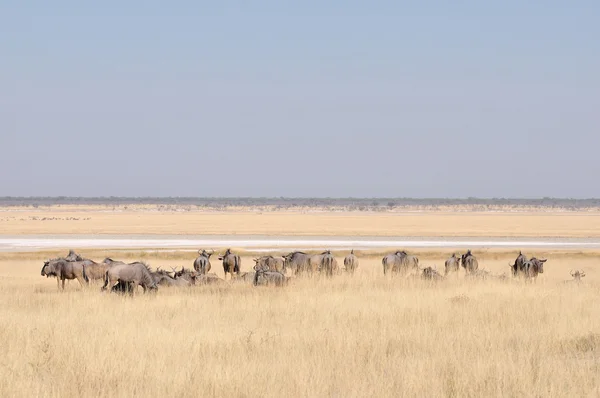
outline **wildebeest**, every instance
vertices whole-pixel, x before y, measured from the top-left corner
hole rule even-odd
[[[319,255],[320,259],[319,270],[325,273],[325,275],[330,277],[337,273],[338,268],[337,261],[334,257],[329,250],[328,250]]]
[[[196,258],[193,264],[194,269],[199,273],[203,275],[208,273],[211,269],[210,256],[214,253],[213,249],[210,253],[203,249],[202,252],[198,250],[199,257]]]
[[[344,259],[344,264],[346,272],[353,274],[356,269],[357,269],[359,265],[359,261],[357,256],[354,254],[354,250],[352,249],[349,255],[347,255]]]
[[[466,273],[469,274],[475,272],[478,268],[478,262],[476,258],[471,252],[469,249],[466,253],[461,256],[461,264],[463,268],[465,268]]]
[[[586,276],[585,272],[583,271],[578,270],[574,272],[571,269],[570,275],[571,275],[573,279],[571,280],[564,281],[564,283],[573,283],[580,284],[582,281],[581,277],[582,278]]]
[[[524,263],[524,274],[527,279],[535,281],[538,275],[544,272],[543,268],[544,264],[547,260],[545,259],[537,259],[536,257],[532,257],[531,259]]]
[[[231,249],[227,249],[224,255],[220,256],[218,260],[222,260],[223,264],[225,278],[229,272],[231,278],[235,272],[238,276],[240,272],[241,262],[239,255],[232,254]]]
[[[254,259],[255,264],[254,269],[258,271],[259,270],[271,271],[284,272],[284,259],[281,257],[274,257],[271,255],[267,255],[269,256],[264,256]]]
[[[188,285],[194,285],[199,274],[194,270],[190,270],[183,268],[179,271],[174,271],[174,280],[176,281],[175,285],[184,286],[184,282]]]
[[[418,258],[413,255],[408,255],[406,251],[396,251],[395,253],[389,254],[385,256],[382,260],[383,269],[385,276],[388,272],[401,273],[406,273],[412,270],[418,270],[419,262]]]
[[[62,282],[62,290],[64,290],[65,280],[70,280],[77,279],[83,288],[84,287],[84,283],[88,285],[89,281],[84,269],[84,261],[68,261],[64,259],[53,259],[45,262],[41,271],[41,275],[49,277],[54,275],[57,279],[57,285],[60,291]]]
[[[309,272],[310,264],[310,260],[311,256],[303,252],[295,251],[284,256],[284,270],[289,269],[291,270],[292,274],[296,275],[302,273]]]
[[[256,271],[254,277],[254,286],[267,286],[271,285],[276,286],[284,286],[288,282],[289,278],[288,278],[280,272],[274,271],[268,271],[263,270],[259,271]]]
[[[193,283],[183,278],[176,278],[175,276],[171,276],[171,272],[166,271],[159,268],[154,272],[151,272],[153,278],[155,283],[159,286],[180,287],[188,287]]]
[[[114,285],[111,289],[111,292],[119,294],[126,294],[133,295],[134,291],[134,286],[132,282],[128,282],[118,281],[118,283]]]
[[[443,280],[444,278],[435,268],[429,267],[427,267],[423,269],[422,270],[421,278],[426,280],[435,281]]]
[[[520,273],[524,273],[525,271],[525,264],[528,260],[526,256],[520,251],[519,254],[515,260],[513,264],[509,264],[512,270],[513,276],[517,277]]]
[[[135,290],[135,287],[142,286],[144,292],[149,291],[156,291],[158,288],[150,270],[144,263],[134,263],[132,264],[119,264],[111,266],[107,271],[105,275],[105,283],[101,290],[106,290],[107,286],[111,288],[117,281],[128,282],[132,282]]]
[[[445,262],[445,275],[447,275],[452,272],[458,272],[460,267],[460,258],[456,256],[456,253],[453,253],[451,257],[448,258]]]
[[[75,250],[70,249],[68,254],[64,259],[71,262],[83,261],[86,260],[74,251]]]
[[[108,264],[104,262],[100,263],[97,263],[91,260],[84,260],[83,264],[86,274],[90,281],[104,280],[105,273],[112,264]]]
[[[254,283],[254,279],[255,277],[256,271],[251,271],[249,272],[242,272],[238,275],[236,275],[233,279],[232,277],[232,281],[236,282],[252,284]]]

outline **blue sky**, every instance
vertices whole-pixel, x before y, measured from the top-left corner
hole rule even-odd
[[[464,2],[423,1],[409,5],[398,2],[262,2],[254,7],[235,2],[95,2],[58,1],[0,2],[0,148],[0,195],[137,196],[237,196],[566,197],[600,197],[598,148],[600,117],[600,3],[589,1],[571,2]]]

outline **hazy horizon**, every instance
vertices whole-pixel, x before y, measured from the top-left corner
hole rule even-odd
[[[223,3],[204,5],[189,1],[164,6],[140,1],[89,4],[62,0],[50,3],[38,2],[0,4],[0,52],[0,148],[0,196],[140,197],[433,198],[562,198],[585,199],[600,197],[598,147],[600,92],[599,4],[594,2],[527,4],[511,0],[498,4],[465,3],[452,5],[436,0],[410,5],[345,2],[285,4],[270,1],[254,8]]]

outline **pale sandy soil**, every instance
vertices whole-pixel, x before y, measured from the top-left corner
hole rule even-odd
[[[261,212],[253,211],[204,212],[200,211],[178,212],[163,212],[142,209],[114,211],[109,208],[87,207],[67,208],[58,207],[38,210],[5,208],[0,211],[0,230],[2,235],[63,234],[96,234],[111,235],[128,234],[151,235],[253,235],[296,236],[374,236],[385,237],[394,236],[417,237],[561,237],[600,238],[600,213],[588,212],[473,212],[455,211],[369,213],[365,212],[302,212],[280,211]]]

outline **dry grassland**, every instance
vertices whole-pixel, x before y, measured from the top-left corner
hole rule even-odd
[[[100,396],[175,396],[292,397],[437,396],[475,397],[510,396],[598,396],[600,392],[600,275],[597,271],[597,252],[580,253],[554,253],[547,263],[545,273],[535,285],[509,282],[467,281],[463,276],[433,285],[419,281],[383,278],[379,257],[364,258],[355,277],[340,276],[331,280],[294,280],[288,288],[276,289],[230,284],[220,287],[196,287],[184,290],[161,289],[156,296],[139,295],[132,299],[99,293],[98,285],[83,291],[74,280],[64,293],[57,292],[55,280],[40,277],[41,259],[38,254],[12,253],[0,261],[0,396],[43,397]],[[485,252],[479,254],[482,267],[497,273],[508,271],[507,263],[515,253]],[[166,258],[146,258],[154,266],[182,265],[190,262],[194,254],[182,253]],[[562,283],[571,268],[581,268],[588,274],[582,286]],[[423,265],[444,263],[440,252],[420,253]],[[250,269],[251,257],[243,257],[243,269]],[[141,254],[136,252],[122,255],[127,259]],[[222,269],[214,262],[213,269],[222,274]]]
[[[360,212],[272,211],[268,212],[248,211],[207,212],[203,211],[175,212],[163,212],[142,209],[113,211],[109,207],[103,208],[95,206],[66,207],[36,209],[0,208],[0,229],[5,234],[16,235],[39,234],[127,234],[220,235],[337,236],[415,236],[448,237],[460,236],[469,237],[600,237],[600,212],[498,212],[435,211],[431,212],[388,212],[380,213]]]

